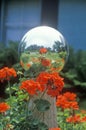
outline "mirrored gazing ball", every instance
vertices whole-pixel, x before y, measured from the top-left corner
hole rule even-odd
[[[38,71],[56,71],[58,72],[62,70],[67,60],[68,56],[68,46],[66,41],[62,34],[57,30],[48,26],[40,26],[33,28],[26,33],[21,40],[20,45],[19,43],[19,48],[20,62],[21,66],[26,70],[32,69]]]

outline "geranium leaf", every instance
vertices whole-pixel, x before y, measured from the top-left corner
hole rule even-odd
[[[42,99],[38,99],[33,102],[35,103],[38,110],[38,111],[43,112],[47,111],[48,109],[49,111],[50,105],[51,105],[49,101]]]
[[[41,122],[39,124],[39,130],[48,130],[49,129],[47,125],[45,123]]]

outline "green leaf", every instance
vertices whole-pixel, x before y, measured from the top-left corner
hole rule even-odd
[[[30,120],[29,118],[27,124],[30,129],[31,130],[38,130],[38,128],[39,120],[36,118],[31,118]]]
[[[82,82],[78,80],[73,80],[73,81],[75,85],[79,85],[83,87],[86,87],[86,82]]]
[[[44,112],[50,109],[50,105],[51,105],[49,101],[42,99],[38,99],[33,102],[35,103],[38,110],[38,111],[43,112]]]
[[[0,126],[0,130],[3,130],[3,126]]]
[[[74,79],[73,81],[75,85],[80,85],[81,82],[78,80]]]
[[[39,124],[39,130],[48,130],[49,129],[47,125],[45,123],[41,122]]]

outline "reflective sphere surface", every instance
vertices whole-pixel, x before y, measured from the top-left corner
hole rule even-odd
[[[53,28],[46,26],[38,26],[40,27],[36,27],[30,30],[25,34],[21,40],[20,44],[19,45],[20,62],[22,66],[25,70],[28,70],[34,68],[38,71],[42,70],[43,71],[61,71],[64,66],[68,56],[68,47],[64,37],[63,36],[60,32]]]

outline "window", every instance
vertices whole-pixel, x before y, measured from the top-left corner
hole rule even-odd
[[[15,41],[20,41],[21,37],[30,29],[36,26],[40,25],[41,19],[41,0],[20,0],[22,1],[14,0],[10,0],[8,1],[4,1],[5,3],[5,8],[4,12],[5,10],[4,16],[5,14],[4,21],[4,41],[7,45],[10,40]]]

